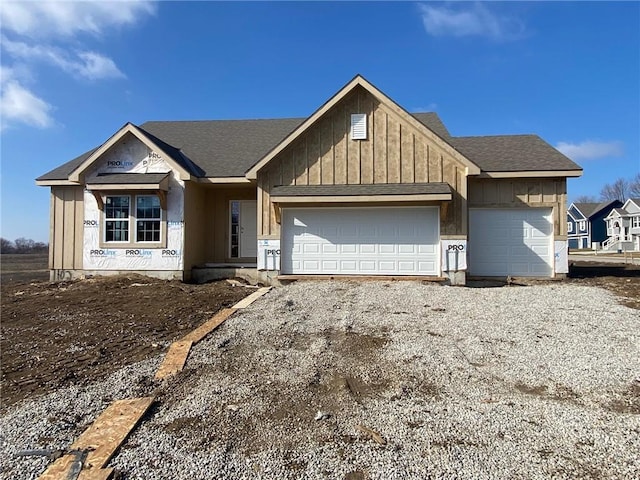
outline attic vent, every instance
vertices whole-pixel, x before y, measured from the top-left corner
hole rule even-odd
[[[351,114],[351,140],[367,140],[367,119],[366,114]]]

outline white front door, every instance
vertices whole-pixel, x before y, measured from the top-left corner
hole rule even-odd
[[[439,275],[439,210],[435,207],[371,207],[359,208],[343,207],[339,208],[323,207],[319,208],[283,208],[282,229],[282,272],[286,274],[335,274],[358,275]]]
[[[240,201],[240,256],[244,258],[253,257],[257,257],[257,202],[253,200]]]

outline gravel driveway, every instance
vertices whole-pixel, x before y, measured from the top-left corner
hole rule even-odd
[[[2,478],[35,478],[47,464],[46,458],[13,456],[19,450],[40,448],[65,448],[114,399],[154,393],[159,401],[111,462],[128,479],[265,478],[393,479],[398,478],[640,478],[640,317],[638,311],[619,305],[611,294],[597,288],[555,283],[523,287],[481,288],[447,287],[416,282],[299,282],[275,290],[231,319],[193,350],[183,374],[160,385],[151,381],[160,357],[119,370],[107,380],[87,387],[70,388],[14,406],[0,418]],[[378,444],[365,429],[378,433],[386,444]]]

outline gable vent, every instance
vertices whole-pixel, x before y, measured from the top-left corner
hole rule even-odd
[[[363,140],[367,139],[367,118],[366,114],[351,114],[351,127],[350,132],[352,140]]]

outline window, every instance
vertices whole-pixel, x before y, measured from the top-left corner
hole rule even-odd
[[[584,231],[586,228],[586,221],[584,220],[580,220],[579,223],[579,227],[581,231]]]
[[[240,216],[240,201],[231,201],[231,258],[239,258],[239,252]]]
[[[567,222],[567,230],[570,234],[573,230],[573,223],[571,222]]]
[[[136,196],[136,242],[159,242],[161,230],[161,212],[160,201],[157,196],[146,196]]]
[[[640,228],[640,216],[635,216],[633,217],[632,218],[632,228]]]
[[[104,243],[139,244],[160,243],[164,240],[163,235],[163,213],[159,197],[155,195],[107,195],[104,200],[104,231],[103,235]]]
[[[105,209],[105,242],[129,242],[129,216],[130,196],[107,196],[104,207]]]

